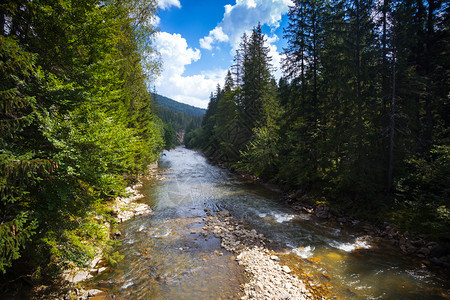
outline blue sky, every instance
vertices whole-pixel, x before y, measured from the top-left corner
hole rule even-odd
[[[218,83],[223,85],[225,74],[233,62],[233,58],[243,32],[248,32],[260,22],[263,27],[263,32],[267,35],[270,54],[273,58],[273,64],[279,70],[273,75],[278,78],[281,74],[279,66],[285,41],[283,39],[283,29],[287,22],[287,13],[292,0],[158,0],[160,12],[156,21],[160,30],[155,39],[155,46],[160,54],[163,66],[163,70],[154,83],[157,93],[172,98],[178,101],[199,107],[206,108],[209,101],[209,96]]]

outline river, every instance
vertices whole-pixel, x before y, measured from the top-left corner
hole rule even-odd
[[[117,266],[93,278],[87,285],[109,291],[106,296],[118,299],[239,299],[239,286],[247,280],[243,268],[237,264],[233,254],[221,249],[220,240],[211,235],[204,237],[201,233],[206,213],[227,209],[235,219],[265,235],[274,242],[274,250],[284,263],[316,289],[316,295],[321,293],[325,298],[344,299],[448,299],[450,288],[447,281],[411,258],[403,255],[394,247],[375,238],[364,235],[352,228],[345,228],[306,214],[296,213],[280,200],[280,195],[267,189],[261,185],[246,181],[224,169],[209,164],[203,156],[196,152],[180,147],[174,150],[164,152],[158,168],[163,179],[145,181],[140,191],[145,196],[142,201],[151,205],[155,215],[138,217],[120,224],[119,229],[122,233],[122,244],[117,250],[125,257]]]

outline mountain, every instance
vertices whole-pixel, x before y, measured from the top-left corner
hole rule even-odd
[[[170,149],[178,145],[183,143],[185,131],[187,132],[200,128],[204,114],[205,114],[206,110],[178,102],[169,98],[156,94],[152,94],[152,98],[156,108],[156,114],[160,117],[164,124],[164,138],[166,146],[166,149]]]
[[[195,107],[187,104],[181,103],[167,97],[160,95],[156,94],[152,94],[153,98],[158,105],[159,106],[163,106],[175,111],[188,114],[195,116],[202,116],[205,114],[206,110],[201,108]]]

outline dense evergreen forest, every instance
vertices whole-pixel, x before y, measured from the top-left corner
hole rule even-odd
[[[167,103],[156,107],[147,86],[159,69],[152,46],[157,6],[156,0],[2,0],[0,4],[0,294],[11,285],[21,280],[33,285],[66,269],[85,266],[100,251],[113,262],[115,257],[105,220],[115,226],[109,201],[126,194],[124,189],[148,170],[148,165],[158,159],[161,151],[176,144],[176,131],[185,132],[184,141],[187,147],[202,149],[207,156],[230,167],[275,183],[315,203],[323,203],[344,214],[350,214],[377,222],[392,221],[401,229],[426,234],[450,246],[450,188],[449,119],[450,75],[449,4],[441,0],[336,0],[293,0],[285,35],[287,41],[283,63],[283,77],[276,82],[266,40],[260,25],[244,36],[224,83],[213,92],[205,115],[197,108],[178,105],[157,94],[156,99]]]
[[[156,113],[164,123],[164,140],[166,149],[171,149],[183,142],[184,133],[190,132],[196,129],[200,128],[205,110],[193,106],[178,102],[169,98],[153,93],[152,94],[152,98],[157,106],[156,107]]]
[[[186,114],[196,116],[203,116],[207,110],[190,105],[182,103],[179,102],[164,96],[154,93],[152,93],[152,99],[158,104],[158,108],[161,107],[165,107],[169,108],[174,111],[180,112]]]
[[[212,96],[201,127],[186,136],[186,146],[201,149],[212,159],[224,162],[231,167],[276,183],[318,203],[325,203],[341,213],[350,214],[376,221],[394,222],[404,230],[428,234],[449,244],[450,210],[449,102],[449,48],[449,4],[443,1],[375,1],[371,0],[311,1],[295,0],[289,12],[289,25],[284,29],[287,42],[283,64],[284,75],[277,84],[271,74],[273,70],[269,49],[259,26],[249,35],[244,35],[223,87],[218,86]]]
[[[152,60],[152,37],[155,31],[151,24],[156,8],[156,1],[134,0],[107,1],[87,0],[76,1],[62,0],[16,0],[0,2],[0,251],[0,274],[6,273],[11,284],[21,279],[33,283],[39,282],[44,275],[54,275],[64,268],[85,265],[100,248],[107,252],[109,232],[102,224],[102,219],[108,218],[108,201],[124,193],[125,187],[148,168],[148,164],[156,160],[163,147],[163,123],[151,109],[151,98],[146,82],[158,68],[158,63]],[[0,295],[5,286],[2,281]]]

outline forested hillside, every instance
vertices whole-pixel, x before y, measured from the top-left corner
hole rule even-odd
[[[11,284],[22,278],[29,283],[36,283],[45,275],[54,275],[64,268],[85,265],[101,247],[107,249],[108,230],[100,226],[101,220],[107,218],[107,201],[124,193],[125,187],[133,181],[137,175],[146,171],[148,164],[157,159],[163,147],[163,123],[151,109],[151,94],[147,91],[146,80],[158,66],[147,57],[152,53],[153,27],[149,21],[155,16],[155,1],[100,1],[92,0],[76,1],[20,0],[16,1],[2,1],[0,5],[0,244],[0,273],[7,273]]]
[[[277,84],[271,74],[272,69],[268,46],[259,26],[254,29],[251,35],[244,35],[223,87],[218,87],[212,96],[201,128],[188,135],[186,144],[190,147],[202,148],[209,157],[225,162],[230,166],[280,184],[287,190],[298,191],[297,195],[308,194],[313,201],[324,203],[345,214],[353,214],[376,221],[393,221],[404,230],[430,234],[447,242],[450,229],[450,208],[448,203],[450,187],[449,116],[449,6],[442,1],[374,1],[370,0],[342,1],[308,1],[296,0],[289,13],[289,25],[284,29],[287,42],[283,64],[284,75]]]
[[[193,106],[179,102],[164,96],[158,94],[152,93],[152,96],[158,105],[158,107],[166,107],[171,109],[171,110],[195,116],[203,116],[207,110]]]
[[[182,103],[176,101],[166,97],[153,93],[152,94],[153,99],[156,103],[156,113],[164,123],[164,131],[165,149],[171,149],[183,142],[184,134],[200,127],[204,114],[206,110]]]

